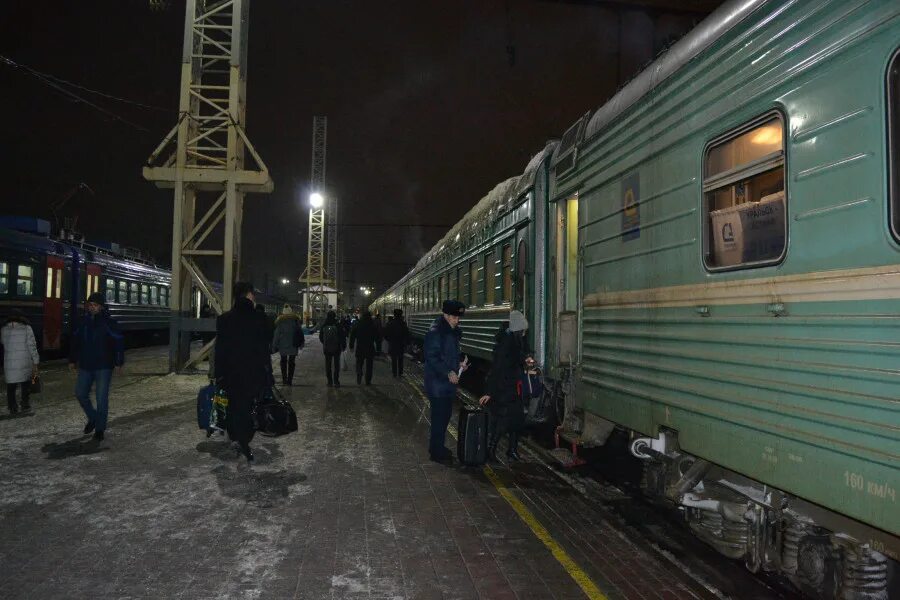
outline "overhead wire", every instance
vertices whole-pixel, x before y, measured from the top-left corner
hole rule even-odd
[[[34,77],[43,83],[78,102],[94,109],[106,115],[113,120],[120,122],[145,133],[149,133],[151,131],[143,126],[119,115],[80,96],[74,92],[65,88],[60,84],[45,76],[39,72],[19,64],[0,54],[0,61],[14,68],[20,68]]]

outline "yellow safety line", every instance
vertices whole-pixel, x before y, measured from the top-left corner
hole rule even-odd
[[[590,600],[608,600],[607,596],[600,590],[590,577],[552,536],[548,530],[542,525],[534,514],[509,489],[489,465],[484,465],[483,473],[522,520],[551,553],[569,575],[579,586]],[[426,403],[430,405],[429,400],[418,387],[410,383],[410,385]],[[458,433],[452,424],[447,428],[453,438],[458,439]]]

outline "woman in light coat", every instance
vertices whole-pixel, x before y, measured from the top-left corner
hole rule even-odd
[[[37,367],[39,363],[39,357],[34,334],[29,322],[22,311],[13,309],[5,325],[0,330],[0,341],[3,347],[3,360],[4,372],[7,385],[7,394],[8,406],[10,414],[15,414],[19,412],[19,407],[16,400],[16,386],[21,384],[22,410],[27,413],[31,409],[29,399],[30,384],[33,376],[37,374]]]
[[[280,316],[276,319],[272,345],[273,352],[278,352],[281,357],[281,364],[282,384],[291,387],[295,369],[296,356],[304,344],[304,337],[299,316],[295,314],[291,306],[285,305]]]

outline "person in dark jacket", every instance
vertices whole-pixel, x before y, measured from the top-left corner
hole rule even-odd
[[[294,313],[293,308],[289,305],[285,305],[280,316],[276,319],[274,333],[272,340],[272,350],[280,354],[280,364],[281,368],[282,384],[286,386],[292,386],[297,356],[305,341],[299,316]]]
[[[363,367],[365,364],[365,385],[371,385],[373,374],[373,363],[379,338],[379,334],[374,321],[370,312],[366,310],[351,330],[349,345],[351,349],[355,351],[357,384],[361,384],[363,377]]]
[[[523,397],[519,390],[525,355],[525,346],[524,335],[528,327],[528,322],[521,312],[514,310],[510,312],[509,327],[497,334],[492,359],[492,365],[485,382],[485,393],[479,401],[481,405],[487,405],[491,414],[490,425],[491,432],[488,447],[488,459],[497,462],[496,451],[500,438],[505,434],[509,435],[507,457],[511,460],[520,460],[517,450],[519,433],[524,425],[524,412]]]
[[[383,323],[382,325],[381,315],[376,312],[376,313],[372,319],[372,323],[374,327],[375,333],[374,343],[375,349],[375,354],[380,356],[383,353],[382,346],[384,340]]]
[[[388,343],[388,350],[391,358],[392,372],[394,378],[403,377],[403,362],[405,350],[410,338],[410,331],[403,318],[403,311],[400,309],[395,309],[393,318],[386,326],[384,332],[385,338]]]
[[[228,407],[226,413],[226,426],[230,439],[238,444],[241,452],[251,463],[254,459],[249,444],[255,433],[252,411],[254,400],[259,397],[270,383],[271,361],[269,351],[271,338],[265,315],[253,309],[255,300],[252,284],[239,282],[234,285],[234,303],[232,309],[217,317],[216,328],[217,337],[215,348],[216,382],[225,392],[228,399]]]
[[[346,336],[343,328],[339,325],[334,310],[327,313],[326,319],[319,333],[319,339],[322,344],[325,360],[325,364],[328,386],[340,387],[341,352],[346,348]]]
[[[430,460],[437,462],[447,462],[452,460],[452,452],[444,446],[445,439],[460,376],[468,367],[468,358],[460,360],[460,340],[463,333],[459,327],[460,318],[464,315],[465,305],[457,300],[444,300],[442,307],[442,315],[433,322],[425,337],[424,345],[425,365],[425,391],[431,406],[431,424],[429,446]]]
[[[108,313],[104,294],[96,292],[87,297],[86,312],[71,339],[70,345],[69,368],[77,374],[75,394],[87,418],[87,423],[84,428],[84,434],[94,433],[94,439],[102,442],[107,427],[109,391],[113,369],[121,373],[124,363],[124,338],[116,322]],[[95,385],[96,408],[91,404],[90,391]]]

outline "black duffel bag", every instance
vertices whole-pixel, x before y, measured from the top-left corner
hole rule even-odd
[[[278,436],[297,431],[298,423],[295,411],[289,402],[274,387],[270,387],[262,396],[256,407],[256,428],[261,434],[271,436]]]

